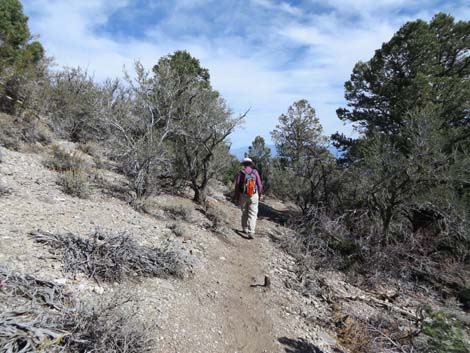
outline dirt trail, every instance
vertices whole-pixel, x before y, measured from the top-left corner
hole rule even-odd
[[[269,254],[265,251],[269,241],[265,233],[274,225],[266,220],[259,223],[258,234],[255,239],[249,240],[239,236],[216,240],[217,244],[206,249],[206,267],[197,270],[195,278],[186,284],[189,295],[181,304],[174,307],[176,311],[175,315],[169,315],[175,320],[165,329],[171,332],[183,326],[191,334],[178,337],[175,342],[162,342],[162,352],[173,346],[176,352],[245,352],[256,353],[281,351],[278,339],[274,334],[276,318],[272,309],[273,292],[271,288],[264,288],[264,276],[268,274]],[[240,211],[230,206],[231,224],[235,228]],[[187,315],[180,314],[185,311]]]
[[[283,220],[284,214],[264,204],[261,208],[261,220],[258,221],[257,234],[253,240],[246,239],[238,235],[219,238],[213,235],[211,239],[212,243],[206,246],[205,261],[204,265],[197,269],[195,278],[176,290],[182,294],[178,303],[172,307],[168,317],[162,325],[162,332],[159,352],[200,353],[273,353],[279,352],[294,353],[328,353],[336,345],[335,341],[315,323],[308,323],[299,315],[305,307],[305,299],[293,291],[286,288],[286,281],[289,276],[292,281],[294,263],[292,259],[274,245],[269,236],[288,231],[277,223]],[[239,229],[240,210],[227,202],[221,201],[230,215],[230,226],[234,229]],[[271,285],[267,288],[263,286],[266,274],[271,279]]]

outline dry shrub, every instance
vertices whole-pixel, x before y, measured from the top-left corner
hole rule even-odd
[[[61,185],[63,192],[69,195],[81,198],[86,198],[89,196],[90,192],[88,181],[88,177],[86,173],[81,169],[73,169],[62,172],[59,176],[58,184]]]
[[[188,227],[184,224],[180,223],[176,223],[172,225],[171,224],[170,228],[177,237],[187,237],[190,235]]]
[[[228,213],[225,209],[220,206],[216,204],[209,204],[206,210],[205,214],[209,221],[211,221],[211,230],[217,233],[224,235],[229,235],[231,231],[228,225],[229,223],[229,217],[230,217]]]
[[[0,351],[11,353],[36,352],[48,352],[52,353],[73,352],[81,353],[90,352],[130,353],[151,352],[155,350],[155,344],[152,338],[152,334],[156,329],[156,325],[153,319],[146,318],[145,323],[141,317],[137,299],[118,293],[112,296],[102,298],[96,303],[80,301],[64,291],[64,287],[48,281],[43,280],[27,274],[21,274],[11,271],[5,267],[0,267],[1,298],[11,304],[10,308],[15,307],[14,311],[3,310],[0,314]]]
[[[4,114],[0,114],[0,145],[6,148],[13,150],[19,150],[22,143],[21,134],[18,129],[14,122],[14,117]]]
[[[95,164],[96,168],[102,169],[106,167],[106,158],[104,148],[102,147],[97,143],[92,141],[89,141],[84,144],[79,145],[80,150],[92,157],[93,161]]]
[[[420,230],[415,232],[405,223],[392,223],[390,227],[390,238],[395,240],[384,245],[380,221],[367,210],[346,212],[340,216],[331,216],[324,209],[313,208],[291,224],[297,233],[292,237],[287,238],[282,245],[285,250],[295,257],[301,269],[318,268],[335,268],[353,276],[350,280],[359,273],[366,274],[379,274],[384,279],[396,278],[417,281],[429,284],[447,294],[457,294],[465,285],[468,270],[465,266],[469,253],[464,241],[458,239],[464,239],[464,231],[452,224],[469,224],[461,222],[448,222],[442,229],[450,229],[454,227],[454,231],[441,231],[433,234]]]
[[[187,200],[180,200],[176,198],[156,198],[156,200],[158,207],[167,213],[173,218],[179,218],[187,222],[193,222],[195,219],[194,207],[191,203],[186,203]]]
[[[138,308],[136,304],[131,307],[121,299],[111,298],[106,302],[102,302],[95,305],[82,303],[73,308],[69,308],[58,311],[45,311],[40,308],[19,310],[0,313],[0,351],[9,353],[38,352],[49,352],[53,353],[66,352],[84,353],[89,352],[124,353],[136,353],[153,352],[156,347],[151,333],[156,329],[156,324],[152,322],[147,324],[137,318]]]
[[[418,330],[413,330],[400,324],[395,320],[390,321],[386,318],[388,313],[382,313],[375,317],[371,317],[366,322],[352,315],[343,313],[339,305],[333,305],[333,318],[336,334],[341,345],[349,349],[350,353],[405,352],[415,352],[412,340],[419,332]]]
[[[341,344],[349,349],[353,353],[361,353],[370,352],[368,348],[372,338],[369,333],[366,325],[356,320],[349,316],[345,316],[336,321],[337,326],[336,331],[337,336]]]
[[[46,160],[44,164],[49,168],[58,171],[79,170],[85,170],[85,162],[83,157],[80,152],[76,151],[69,151],[62,147],[58,145],[52,145],[52,153],[51,157]]]
[[[63,352],[64,348],[61,344],[67,333],[63,331],[60,326],[54,323],[54,318],[49,314],[40,310],[33,310],[29,309],[21,310],[17,310],[13,311],[8,311],[0,313],[0,351],[9,353],[38,352],[47,352],[56,353]]]
[[[52,134],[44,122],[35,117],[31,116],[16,117],[1,113],[0,114],[0,145],[2,145],[6,148],[13,150],[20,150],[23,144],[26,143],[32,144],[37,142],[43,144],[49,144],[52,140]]]
[[[70,295],[64,292],[64,287],[53,282],[45,280],[39,279],[31,275],[18,273],[11,270],[5,266],[0,265],[0,290],[3,295],[12,297],[15,296],[20,296],[29,300],[34,304],[46,305],[51,308],[60,309],[70,302]]]
[[[33,238],[38,242],[49,246],[55,254],[61,256],[64,270],[74,274],[81,272],[92,278],[111,282],[120,281],[126,278],[135,278],[143,276],[155,276],[165,278],[171,276],[183,278],[185,274],[186,266],[184,261],[179,254],[173,251],[166,251],[156,248],[152,248],[138,245],[131,235],[123,233],[115,234],[107,234],[101,231],[96,231],[88,237],[81,237],[70,233],[65,235],[53,234],[41,231],[32,233]]]
[[[94,305],[82,305],[74,310],[67,311],[64,316],[59,318],[59,327],[62,326],[70,335],[65,337],[64,345],[69,352],[96,352],[119,353],[138,353],[153,352],[155,349],[155,344],[151,335],[156,328],[156,324],[151,320],[147,324],[138,318],[139,312],[139,308],[136,299],[126,298],[122,298],[118,296],[109,298],[101,301]]]
[[[52,155],[44,163],[47,167],[56,171],[60,172],[58,180],[58,184],[62,187],[63,192],[72,196],[83,198],[87,198],[90,192],[84,157],[82,153],[75,150],[69,151],[58,145],[52,145]]]
[[[314,267],[336,268],[342,270],[349,270],[360,265],[364,262],[368,239],[367,237],[358,239],[351,236],[350,227],[351,222],[355,225],[356,229],[359,234],[375,234],[377,226],[373,223],[368,223],[363,216],[356,213],[350,214],[346,214],[340,217],[331,217],[322,209],[315,208],[310,210],[299,218],[292,220],[292,226],[296,231],[295,236],[286,238],[281,244],[282,248],[296,258],[300,268],[307,269]]]

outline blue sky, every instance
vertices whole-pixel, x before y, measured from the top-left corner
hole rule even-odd
[[[270,140],[270,131],[275,127],[278,117],[295,101],[305,97],[314,107],[327,135],[339,130],[350,135],[353,129],[336,118],[336,109],[345,105],[343,85],[348,78],[355,63],[360,60],[366,60],[406,22],[419,18],[430,20],[435,13],[442,11],[461,19],[470,19],[470,6],[468,0],[352,0],[160,0],[23,0],[25,13],[30,17],[29,23],[32,33],[38,34],[49,55],[54,57],[58,66],[83,66],[99,80],[111,77],[121,77],[124,67],[131,71],[135,60],[139,60],[150,69],[160,57],[181,49],[189,50],[210,72],[213,86],[222,93],[235,115],[251,108],[243,127],[235,132],[231,139],[234,147],[247,146],[258,134]]]

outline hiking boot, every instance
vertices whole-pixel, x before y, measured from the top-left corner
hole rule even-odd
[[[254,233],[248,232],[246,234],[249,239],[254,239]]]

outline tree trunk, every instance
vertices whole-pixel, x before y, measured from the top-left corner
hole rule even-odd
[[[206,204],[207,196],[207,191],[205,186],[201,187],[199,186],[194,186],[196,187],[193,187],[194,192],[195,192],[193,200],[194,201],[198,204],[203,206]]]
[[[393,214],[393,211],[391,207],[389,207],[385,210],[385,214],[383,220],[383,233],[382,246],[388,246],[389,244],[389,229]]]
[[[137,174],[134,179],[134,189],[136,193],[137,198],[139,199],[147,195],[148,191],[149,184],[149,180],[150,166],[148,162],[145,162],[143,166],[138,170]]]

